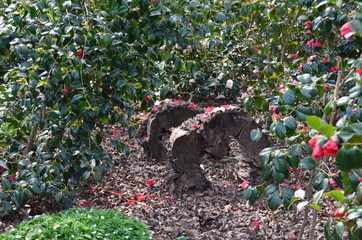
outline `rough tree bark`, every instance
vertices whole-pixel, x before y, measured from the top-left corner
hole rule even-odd
[[[253,184],[261,183],[260,171],[261,173],[260,164],[259,153],[263,148],[267,147],[267,141],[265,136],[257,143],[251,141],[250,136],[251,130],[258,128],[258,124],[245,112],[240,109],[224,109],[224,111],[219,111],[211,113],[198,114],[194,118],[186,120],[182,125],[174,129],[169,140],[169,158],[174,171],[171,184],[171,189],[173,194],[180,195],[184,190],[192,188],[202,191],[210,187],[210,183],[206,178],[200,166],[202,156],[207,153],[218,159],[222,158],[229,155],[229,144],[232,138],[238,141],[240,157],[238,164],[237,174],[239,178],[247,180]]]

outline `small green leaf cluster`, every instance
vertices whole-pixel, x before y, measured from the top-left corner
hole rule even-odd
[[[36,218],[23,222],[13,229],[7,231],[1,235],[1,239],[7,240],[16,239],[27,239],[31,240],[52,239],[95,239],[106,240],[133,239],[142,240],[151,239],[151,234],[145,225],[141,222],[131,218],[129,218],[124,214],[117,211],[92,209],[74,208],[54,214],[49,214],[38,216]]]

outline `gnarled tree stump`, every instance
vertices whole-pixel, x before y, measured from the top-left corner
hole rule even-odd
[[[162,107],[156,111],[150,114],[148,118],[140,131],[140,135],[144,138],[142,145],[145,151],[150,158],[159,161],[165,161],[165,142],[170,134],[170,129],[179,125],[186,120],[195,116],[204,110],[189,103],[181,102],[182,103],[169,104]]]
[[[200,166],[202,156],[207,153],[218,159],[229,155],[229,143],[233,137],[239,144],[240,152],[239,169],[237,173],[240,178],[247,180],[253,184],[261,183],[259,152],[268,145],[264,135],[258,143],[250,141],[250,131],[259,127],[255,121],[245,112],[240,109],[223,109],[223,111],[199,114],[194,117],[183,122],[182,125],[173,130],[168,143],[169,149],[169,158],[174,171],[172,179],[171,188],[173,194],[180,195],[186,189],[194,188],[201,191],[207,189],[210,185],[203,172]]]

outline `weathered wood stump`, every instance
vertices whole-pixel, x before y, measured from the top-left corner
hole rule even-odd
[[[245,112],[240,109],[222,109],[225,111],[220,111],[209,113],[199,114],[194,117],[183,122],[182,125],[174,129],[169,140],[169,158],[174,172],[172,177],[171,190],[173,194],[180,195],[185,190],[193,188],[197,190],[202,191],[210,187],[210,183],[206,178],[200,166],[202,156],[207,153],[219,159],[229,155],[229,144],[232,138],[237,140],[239,144],[240,152],[239,168],[236,174],[242,179],[247,180],[252,184],[261,183],[260,164],[259,153],[263,148],[267,147],[267,142],[265,136],[257,143],[250,140],[250,131],[259,127],[255,121]]]
[[[143,139],[142,145],[146,153],[150,158],[158,161],[162,161],[166,160],[165,155],[166,150],[165,146],[165,142],[171,132],[170,131],[171,128],[176,127],[186,120],[195,116],[203,111],[203,109],[190,104],[185,102],[177,102],[179,103],[165,105],[154,112],[152,112],[141,128],[140,134]]]

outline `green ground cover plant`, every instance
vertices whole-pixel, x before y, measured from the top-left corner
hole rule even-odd
[[[51,239],[87,239],[114,240],[125,239],[144,240],[151,239],[151,235],[146,226],[142,223],[134,219],[128,218],[124,214],[117,211],[92,209],[73,208],[54,214],[49,214],[38,216],[36,218],[23,222],[15,228],[7,231],[1,235],[1,239],[7,240],[16,239],[42,240]]]

